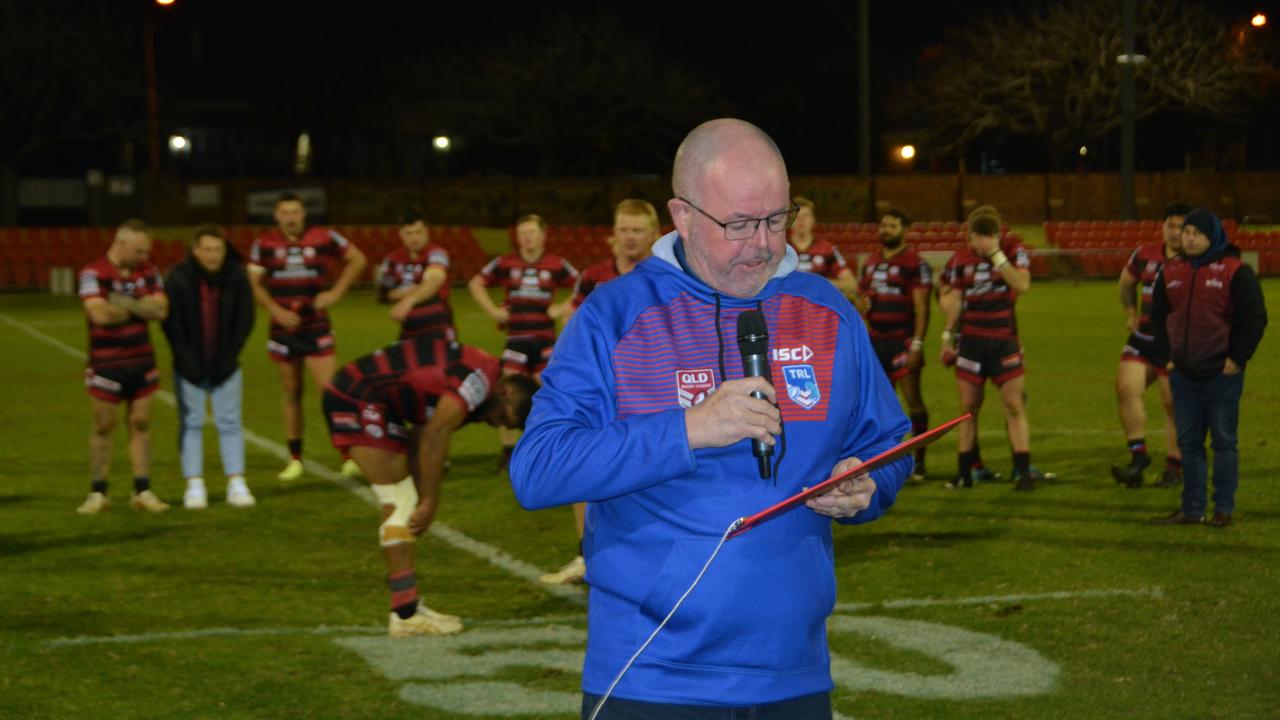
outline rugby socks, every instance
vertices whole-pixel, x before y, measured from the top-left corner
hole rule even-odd
[[[134,485],[134,492],[140,494],[150,489],[150,484],[149,477],[145,476],[134,477],[133,483]]]
[[[928,430],[928,412],[919,412],[910,414],[913,437],[918,436],[924,433]],[[923,475],[925,471],[925,448],[922,447],[915,452],[915,473]]]
[[[963,451],[958,453],[958,472],[960,477],[966,480],[972,480],[972,471],[975,467],[976,451],[971,451],[965,452]]]
[[[288,447],[292,460],[300,460],[302,453],[302,439],[298,438],[299,439],[287,439]]]
[[[976,437],[975,437],[973,449],[970,452],[972,456],[971,465],[973,471],[982,471],[985,467],[981,454],[981,450]]]
[[[392,611],[402,619],[407,619],[415,614],[418,604],[418,594],[415,574],[412,568],[389,574],[387,583],[390,591],[390,602]]]
[[[1132,456],[1131,463],[1131,467],[1139,470],[1144,469],[1150,465],[1151,461],[1146,448],[1145,438],[1137,438],[1128,441],[1128,447]]]
[[[1166,467],[1175,470],[1181,471],[1182,467],[1182,459],[1179,457],[1166,456]]]
[[[1015,475],[1022,476],[1026,476],[1030,474],[1030,452],[1013,452],[1014,471]]]
[[[91,492],[107,494],[108,484],[107,480],[91,480]]]
[[[514,446],[510,446],[504,445],[503,447],[502,456],[499,462],[498,467],[499,471],[507,470],[514,450]]]

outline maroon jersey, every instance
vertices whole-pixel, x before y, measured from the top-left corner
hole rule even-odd
[[[803,252],[793,245],[798,257],[798,270],[814,273],[829,279],[838,275],[849,266],[836,246],[825,240],[815,239]]]
[[[622,276],[617,266],[616,257],[593,264],[588,267],[579,275],[571,301],[572,307],[576,309],[583,303],[596,286]]]
[[[480,349],[455,343],[444,345],[427,338],[414,338],[398,342],[357,359],[343,367],[328,385],[332,392],[358,402],[385,404],[391,417],[407,423],[422,424],[430,419],[440,398],[445,395],[455,397],[469,417],[491,396],[500,375],[500,364],[497,359]]]
[[[859,282],[859,293],[870,301],[867,322],[870,335],[875,339],[904,339],[912,337],[915,331],[915,308],[913,298],[913,291],[920,288],[932,288],[932,268],[911,246],[886,259],[882,250],[867,258]]]
[[[1125,268],[1130,274],[1141,282],[1141,300],[1138,333],[1145,338],[1150,338],[1154,335],[1151,323],[1150,310],[1155,281],[1166,260],[1164,241],[1158,241],[1141,245],[1132,254]]]
[[[147,322],[133,315],[126,322],[116,325],[97,325],[89,318],[89,366],[94,368],[151,366],[155,363]],[[104,255],[86,264],[80,271],[78,276],[79,296],[85,301],[97,297],[107,301],[110,293],[117,293],[139,299],[164,292],[163,282],[157,269],[148,262],[133,269],[126,275]]]
[[[408,289],[418,285],[422,281],[425,271],[432,266],[438,267],[448,275],[449,257],[445,248],[429,243],[418,257],[411,256],[407,248],[402,246],[389,253],[382,261],[380,275],[382,292],[400,288]],[[422,336],[451,340],[455,337],[452,312],[448,302],[449,287],[447,281],[442,283],[436,294],[416,304],[402,324],[400,339]]]
[[[578,277],[577,271],[564,259],[549,253],[532,262],[526,262],[517,251],[492,259],[479,273],[486,287],[502,287],[506,294],[506,306],[510,314],[507,330],[509,337],[529,337],[554,338],[554,323],[547,314],[547,309],[553,303],[555,287],[572,287]]]
[[[290,241],[277,228],[269,231],[254,240],[250,252],[250,264],[261,267],[266,271],[262,278],[263,285],[275,302],[285,308],[299,314],[301,323],[293,332],[304,334],[322,334],[328,332],[328,315],[326,311],[314,309],[314,297],[325,289],[326,281],[325,274],[330,265],[344,258],[351,244],[347,239],[335,231],[322,227],[309,227],[297,241]],[[271,326],[272,332],[291,332],[273,321]]]
[[[1000,274],[987,259],[979,257],[969,246],[954,253],[942,271],[941,281],[962,293],[962,315],[958,331],[965,336],[1008,339],[1018,336],[1014,311],[1017,293],[1005,283]],[[1020,269],[1030,269],[1030,259],[1025,249],[1019,243],[1004,243],[1001,248],[1010,262]]]

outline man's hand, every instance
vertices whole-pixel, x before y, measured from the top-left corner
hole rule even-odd
[[[488,313],[493,320],[501,327],[505,327],[510,318],[510,312],[505,308],[499,307],[493,312]]]
[[[829,491],[806,501],[806,507],[820,514],[835,518],[853,517],[858,512],[868,507],[876,490],[875,480],[867,473],[859,476],[841,481]],[[829,477],[834,477],[861,463],[861,460],[854,456],[841,461],[833,469]]]
[[[122,308],[131,312],[135,312],[137,307],[137,299],[129,295],[112,291],[108,296],[108,302],[112,305]]]
[[[1223,374],[1229,376],[1239,374],[1242,370],[1240,366],[1235,363],[1229,356],[1225,361],[1223,370]]]
[[[973,235],[973,249],[980,257],[987,258],[1000,249],[999,239],[993,236]]]
[[[776,405],[776,396],[773,386],[765,378],[753,377],[727,381],[702,401],[685,411],[685,424],[690,449],[727,446],[746,438],[761,440],[769,446],[775,443],[774,435],[781,432],[780,413]],[[768,399],[753,398],[749,393],[759,391]]]
[[[300,314],[277,305],[269,311],[274,322],[288,329],[294,329],[298,327],[300,323]]]
[[[1139,317],[1136,308],[1126,308],[1126,328],[1132,333],[1137,332],[1139,327]]]
[[[340,295],[332,290],[327,290],[319,293],[314,297],[313,306],[316,310],[322,310],[334,304],[339,299]]]
[[[395,321],[399,323],[403,323],[412,310],[415,304],[410,297],[405,297],[394,303],[389,312],[390,317]]]
[[[412,514],[409,521],[409,530],[416,536],[421,536],[430,525],[434,511],[434,507],[429,504],[420,503]]]
[[[920,370],[923,366],[923,350],[911,349],[908,354],[908,361],[907,366],[910,371],[914,372]]]

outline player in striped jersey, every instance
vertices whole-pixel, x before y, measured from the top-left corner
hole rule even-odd
[[[856,295],[857,283],[853,273],[837,247],[828,241],[816,239],[813,235],[813,228],[816,222],[815,205],[813,201],[801,196],[795,196],[792,201],[799,207],[799,212],[789,234],[789,243],[797,253],[799,261],[798,270],[812,272],[828,279],[847,296],[851,298]]]
[[[278,198],[274,211],[277,228],[265,233],[254,241],[250,252],[249,279],[255,298],[271,317],[267,351],[278,366],[284,395],[283,422],[291,459],[278,476],[281,481],[295,480],[304,473],[301,459],[303,430],[302,400],[304,363],[319,389],[330,380],[336,368],[335,345],[327,309],[339,300],[364,269],[366,261],[362,252],[336,231],[317,226],[307,227],[304,204],[297,194],[285,193]],[[325,272],[331,263],[343,263],[338,279],[326,290]],[[343,462],[343,473],[349,476],[356,472],[355,463]]]
[[[873,347],[885,373],[900,392],[909,412],[913,435],[928,430],[928,413],[922,398],[921,372],[924,365],[923,342],[929,319],[929,301],[933,286],[931,266],[904,240],[911,220],[904,210],[894,208],[885,212],[879,224],[879,233],[882,249],[868,257],[862,269],[855,304],[866,319]],[[925,452],[923,448],[916,452],[913,479],[922,480],[925,475]]]
[[[652,246],[659,236],[660,222],[656,209],[650,202],[640,199],[625,199],[615,207],[613,234],[608,240],[614,257],[588,266],[579,277],[572,296],[561,303],[565,308],[565,318],[571,317],[596,287],[630,272],[639,263],[649,257]],[[581,545],[585,521],[586,503],[574,503],[574,509],[578,542],[576,556],[556,571],[541,575],[540,581],[549,584],[569,584],[582,582],[585,576],[586,568]]]
[[[516,250],[492,259],[468,282],[468,290],[484,312],[508,332],[502,356],[503,372],[528,374],[538,378],[549,361],[555,340],[555,321],[564,313],[564,305],[553,303],[556,288],[573,287],[579,274],[566,260],[545,251],[547,223],[541,216],[531,214],[520,217],[516,226]],[[505,470],[520,433],[504,429],[500,434],[503,448],[498,470]],[[501,287],[505,295],[504,305],[498,306],[492,300],[486,288]]]
[[[1156,333],[1149,314],[1154,284],[1166,260],[1177,256],[1181,249],[1181,233],[1184,216],[1191,211],[1190,205],[1175,203],[1166,210],[1162,231],[1163,241],[1146,243],[1135,250],[1119,278],[1119,293],[1130,335],[1123,349],[1116,376],[1116,390],[1119,415],[1131,457],[1128,465],[1112,465],[1111,472],[1115,480],[1132,488],[1141,487],[1144,469],[1151,464],[1145,441],[1146,414],[1143,398],[1144,391],[1154,383],[1158,385],[1165,416],[1166,464],[1157,485],[1161,487],[1174,487],[1182,484],[1182,459],[1178,445],[1172,395],[1167,369],[1157,359],[1168,355],[1157,346]],[[1140,284],[1140,303],[1135,299]]]
[[[399,232],[403,246],[394,250],[384,258],[379,274],[378,298],[380,302],[393,303],[389,314],[392,319],[401,325],[399,340],[420,336],[432,337],[448,343],[456,339],[452,311],[448,303],[449,287],[447,281],[449,254],[443,247],[430,242],[429,231],[423,215],[418,210],[410,209],[403,214]]]
[[[980,206],[968,218],[968,246],[954,253],[940,276],[939,304],[945,317],[942,338],[944,364],[949,353],[955,353],[956,378],[961,409],[975,416],[958,427],[959,474],[947,487],[971,487],[973,454],[976,438],[976,418],[983,401],[985,380],[990,378],[999,391],[1006,418],[1006,429],[1013,452],[1015,489],[1032,490],[1043,475],[1030,466],[1030,432],[1025,412],[1023,355],[1018,336],[1014,307],[1017,296],[1030,290],[1030,257],[1018,242],[1001,243],[1001,218],[993,206]],[[957,332],[960,337],[958,348],[952,345]]]
[[[92,431],[90,437],[91,492],[76,511],[81,514],[96,514],[109,507],[107,480],[119,402],[125,402],[129,435],[129,453],[134,476],[134,491],[129,502],[134,509],[162,513],[170,507],[150,490],[149,473],[150,452],[149,423],[152,395],[158,386],[158,375],[147,322],[164,320],[168,311],[168,302],[159,272],[148,260],[151,243],[148,226],[140,220],[129,220],[120,225],[106,254],[82,267],[78,277],[79,293],[88,322],[89,353],[86,383],[92,410]]]
[[[496,426],[522,427],[538,385],[529,375],[500,376],[499,361],[482,350],[423,336],[401,341],[362,357],[344,366],[324,389],[323,406],[333,445],[348,452],[370,483],[382,506],[383,520],[379,535],[388,571],[391,606],[389,633],[392,637],[456,633],[462,629],[461,618],[432,611],[419,600],[413,561],[413,541],[429,527],[438,505],[438,496],[450,435],[467,422],[482,421]]]

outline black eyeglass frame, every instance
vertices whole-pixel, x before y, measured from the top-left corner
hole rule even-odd
[[[684,197],[676,196],[677,200],[685,203],[721,227],[725,234],[726,241],[736,242],[749,239],[758,231],[760,224],[764,223],[767,230],[775,234],[784,232],[793,226],[800,210],[800,206],[792,202],[786,210],[761,218],[747,218],[737,219],[726,222],[720,220]],[[785,223],[783,227],[774,230],[774,218],[785,217]],[[739,231],[734,231],[731,238],[730,225],[740,225]]]

